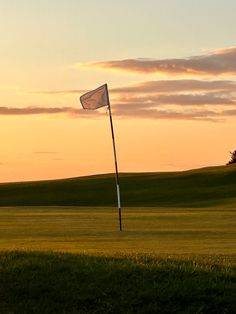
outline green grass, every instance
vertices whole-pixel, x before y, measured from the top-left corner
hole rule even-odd
[[[124,208],[124,232],[118,232],[117,213],[115,208],[63,207],[9,207],[0,209],[0,282],[0,314],[57,313],[71,314],[80,313],[136,313],[181,313],[230,314],[236,312],[236,228],[235,209],[230,207],[226,208],[199,208],[195,209],[167,208]]]
[[[9,207],[0,209],[0,250],[28,249],[33,250],[54,250],[68,252],[105,253],[109,254],[126,252],[153,253],[158,254],[162,253],[185,254],[225,254],[236,253],[236,208],[199,208],[195,209],[167,208],[123,208],[123,223],[124,231],[120,232],[118,228],[118,217],[116,208],[74,207]]]
[[[121,174],[120,179],[122,205],[126,207],[134,206],[169,207],[204,207],[232,204],[236,205],[236,164],[226,166],[206,168],[181,172],[159,173]],[[116,192],[114,174],[93,176],[51,181],[12,183],[4,183],[0,184],[0,206],[116,206]]]
[[[162,314],[177,313],[191,314],[195,313],[220,314],[226,313],[233,314],[236,310],[236,301],[235,294],[236,290],[235,263],[228,258],[211,256],[192,256],[186,259],[165,256],[159,257],[148,255],[134,255],[109,257],[105,256],[91,256],[56,253],[47,253],[14,252],[0,254],[0,313],[42,313],[46,314],[61,313],[82,313],[86,314],[93,313],[158,313]]]
[[[62,314],[89,313],[146,313],[229,314],[236,313],[236,165],[172,173],[122,174],[121,181],[124,231],[119,232],[114,181],[113,175],[106,175],[51,181],[0,184],[0,314],[43,313],[57,313]]]

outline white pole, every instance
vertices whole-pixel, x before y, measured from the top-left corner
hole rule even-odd
[[[121,208],[120,193],[119,180],[118,165],[117,160],[116,149],[114,133],[112,117],[111,107],[110,105],[109,94],[107,91],[108,102],[108,106],[110,121],[112,137],[114,154],[115,163],[116,179],[117,194],[117,198],[119,217],[119,226],[121,232],[122,230],[122,221]],[[108,87],[107,90],[108,92]]]

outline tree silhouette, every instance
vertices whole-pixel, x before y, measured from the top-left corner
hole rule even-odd
[[[227,163],[227,165],[231,164],[236,163],[236,150],[232,152],[230,152],[231,156],[231,160]]]

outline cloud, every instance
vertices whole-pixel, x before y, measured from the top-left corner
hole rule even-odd
[[[99,112],[89,111],[89,112],[82,109],[78,109],[73,107],[24,107],[20,108],[16,107],[5,107],[1,106],[0,109],[0,115],[40,115],[45,114],[49,115],[62,114],[67,114],[72,117],[74,116],[85,117],[98,116]]]
[[[173,108],[173,109],[162,107],[157,107],[152,104],[138,103],[129,103],[128,105],[120,104],[116,104],[113,108],[113,115],[120,119],[131,118],[160,119],[189,120],[215,121],[219,121],[226,117],[232,117],[236,116],[236,109],[218,110],[211,110],[207,109],[203,110],[201,107],[196,109],[192,109],[191,107],[187,110],[180,107],[179,109]],[[7,115],[22,115],[37,114],[41,114],[46,112],[44,111],[42,112],[37,109],[35,113],[32,107],[30,111],[27,107],[25,108],[11,108],[13,110],[8,110],[9,108],[5,108],[7,111]],[[82,111],[86,114],[81,115],[81,111],[73,108],[70,108],[74,115],[69,115],[69,118],[91,118],[90,111]],[[33,153],[37,154],[57,154],[57,152],[47,151],[39,151]],[[100,116],[105,116],[104,114],[100,113],[97,110],[92,112],[93,114],[93,118]],[[46,114],[53,114],[58,113],[58,111],[49,110]],[[1,106],[0,109],[0,115],[5,115],[5,112]],[[60,113],[67,114],[71,110],[61,110]],[[20,114],[18,110],[18,109],[20,109]]]
[[[0,114],[3,115],[24,115],[43,114],[55,114],[59,113],[72,112],[73,109],[69,107],[56,108],[56,107],[47,108],[43,107],[26,107],[22,108],[6,107],[0,107]]]
[[[111,98],[112,110],[115,116],[120,119],[133,118],[157,119],[196,120],[219,121],[228,117],[234,117],[236,108],[236,82],[232,80],[169,80],[147,81],[121,87],[113,88],[109,90]],[[80,108],[78,102],[78,108],[66,106],[62,107],[58,106],[52,107],[32,107],[34,106],[20,108],[14,107],[0,107],[0,115],[60,115],[72,118],[78,118],[95,119],[101,117],[105,117],[104,110],[87,111]],[[63,92],[71,93],[70,89],[69,91]],[[52,93],[61,91],[51,91]]]
[[[123,118],[141,118],[158,119],[191,120],[214,121],[221,121],[228,117],[235,117],[234,110],[236,103],[236,82],[228,80],[214,80],[210,81],[202,80],[163,80],[157,81],[142,82],[138,84],[112,89],[114,100],[112,101],[114,114]],[[226,105],[228,109],[225,111]]]
[[[203,80],[183,79],[178,80],[167,80],[147,81],[127,86],[116,88],[111,89],[111,93],[154,93],[152,92],[159,93],[174,93],[181,92],[188,91],[186,92],[197,91],[215,91],[213,92],[220,91],[231,92],[236,91],[236,82],[231,80]]]
[[[214,106],[228,106],[236,104],[236,83],[233,81],[214,81],[192,80],[165,80],[161,81],[156,81],[144,82],[130,86],[119,88],[111,89],[111,97],[113,105],[119,104],[119,106],[131,106],[132,103],[136,108],[139,104],[143,104],[147,107],[170,105],[178,105],[183,107],[190,106],[203,106],[207,105]]]
[[[23,115],[42,114],[51,114],[68,112],[69,110],[70,109],[65,107],[63,108],[53,108],[35,107],[26,107],[22,108],[6,107],[0,107],[0,115]]]
[[[226,110],[222,111],[222,115],[229,116],[236,116],[236,109],[228,109],[230,110]]]
[[[204,94],[179,94],[161,95],[155,94],[140,96],[134,95],[130,95],[130,97],[124,97],[120,96],[120,106],[126,106],[131,103],[135,103],[137,107],[139,104],[144,104],[149,106],[154,105],[156,106],[161,105],[178,105],[182,106],[211,105],[236,105],[236,100],[230,97],[224,97],[220,95],[218,96],[211,93],[206,93]]]
[[[115,88],[110,88],[109,91],[110,94],[139,93],[167,93],[189,91],[218,91],[231,92],[236,91],[236,82],[232,80],[206,80],[180,79],[178,80],[167,80],[147,81],[121,87]],[[88,90],[61,90],[41,91],[33,92],[39,94],[49,94],[53,95],[58,94],[82,94],[88,92]]]
[[[236,47],[227,48],[214,50],[207,54],[185,58],[159,59],[132,59],[118,60],[99,62],[95,62],[79,65],[85,67],[89,67],[107,69],[119,70],[131,72],[146,73],[161,73],[175,75],[183,74],[200,75],[218,75],[225,74],[236,75]]]
[[[190,108],[186,110],[182,110],[182,108],[175,109],[175,108],[170,109],[168,108],[151,108],[146,106],[142,106],[134,107],[129,106],[124,108],[116,107],[113,111],[116,116],[120,118],[140,118],[144,119],[171,120],[187,120],[202,121],[221,122],[230,117],[236,117],[236,109],[222,110],[223,109],[217,110],[213,110],[205,109],[205,110],[201,108],[196,110]]]
[[[163,120],[163,119],[168,120],[191,120],[212,121],[217,121],[216,117],[217,118],[220,118],[219,114],[213,111],[208,110],[202,111],[188,111],[164,110],[144,108],[139,108],[135,113],[129,108],[125,109],[127,110],[121,110],[123,111],[116,110],[115,114],[123,118],[125,117],[128,118],[143,118],[150,119],[150,118],[154,119]]]

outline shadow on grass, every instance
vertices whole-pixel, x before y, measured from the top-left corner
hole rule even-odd
[[[168,313],[236,313],[236,287],[235,264],[228,263],[226,259],[217,257],[182,258],[156,257],[148,255],[135,255],[110,257],[106,256],[92,256],[73,254],[32,252],[1,252],[0,257],[0,313],[51,313],[159,313],[163,314]]]

